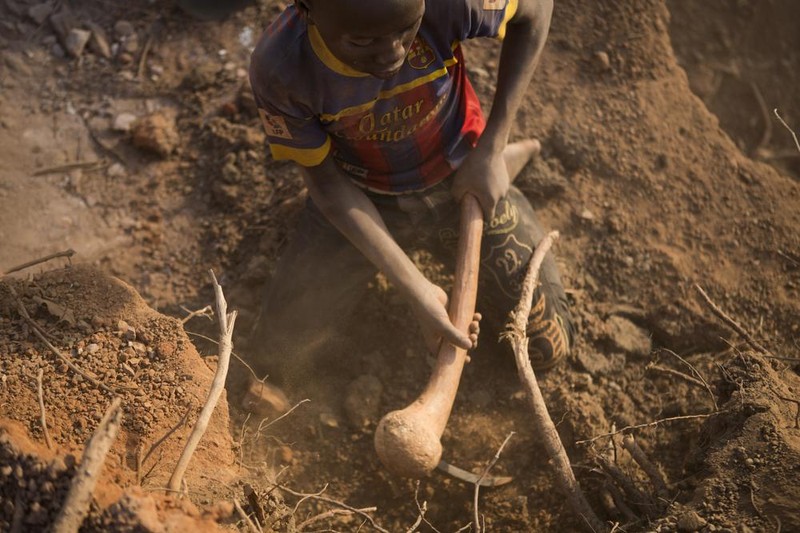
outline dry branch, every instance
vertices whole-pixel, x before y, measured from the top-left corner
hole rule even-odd
[[[533,293],[536,286],[542,261],[554,241],[558,236],[558,232],[551,232],[538,245],[528,267],[519,304],[512,314],[512,321],[507,326],[507,332],[503,335],[511,344],[514,351],[519,377],[527,392],[533,413],[534,428],[542,435],[543,442],[557,474],[557,481],[574,512],[583,518],[594,532],[608,531],[608,527],[596,515],[587,501],[575,478],[570,462],[552,419],[550,417],[528,355],[528,339],[526,334],[527,322],[532,303]]]
[[[216,308],[220,327],[219,358],[216,372],[212,382],[206,402],[203,407],[191,434],[168,483],[168,489],[173,490],[179,490],[188,464],[195,450],[206,430],[213,412],[224,389],[232,348],[232,337],[237,311],[227,313],[227,304],[221,287],[212,271],[210,271],[216,299]]]
[[[311,499],[327,503],[349,511],[362,517],[367,520],[374,529],[382,533],[389,533],[387,530],[378,525],[370,515],[360,509],[355,508],[337,500],[321,495],[327,487],[327,484],[320,492],[313,494],[309,494],[297,492],[285,486],[275,483],[275,487],[285,492],[302,499],[295,505],[295,511],[303,501]]]
[[[53,449],[53,444],[48,429],[46,419],[46,413],[43,395],[43,369],[40,368],[37,374],[37,393],[40,410],[40,420],[43,432],[48,449]]]
[[[508,442],[515,432],[511,431],[506,437],[491,460],[487,464],[484,470],[475,482],[474,485],[474,503],[473,501],[474,514],[473,521],[476,533],[483,531],[479,518],[479,505],[478,507],[480,483],[488,474],[491,469],[499,459],[500,455]]]
[[[623,438],[622,445],[630,454],[634,460],[642,469],[647,475],[656,491],[657,496],[666,502],[668,499],[668,491],[666,481],[657,466],[649,458],[639,446],[632,434],[626,434]]]
[[[637,429],[642,429],[656,426],[668,422],[681,420],[704,419],[727,411],[723,409],[709,413],[690,415],[685,415],[665,418],[646,423],[639,424],[630,426],[626,426],[618,430],[603,434],[587,439],[576,441],[575,444],[589,444],[603,438],[612,437],[621,433]]]
[[[93,492],[107,455],[119,431],[122,419],[121,398],[117,397],[111,403],[99,425],[87,443],[82,457],[80,466],[72,481],[71,486],[61,510],[52,527],[53,533],[77,533],[89,509]]]
[[[59,252],[37,259],[15,266],[3,273],[2,277],[25,269],[57,258],[64,257],[71,258],[76,252],[71,249]]]
[[[254,523],[241,506],[238,501],[234,499],[233,503],[236,510],[239,515],[248,527],[251,533],[261,533],[262,529]]]
[[[697,289],[706,303],[715,315],[722,320],[737,333],[755,350],[770,356],[774,355],[758,342],[739,324],[723,311],[713,302],[705,291],[698,285],[694,285]]]
[[[676,358],[682,363],[689,368],[692,372],[705,388],[709,394],[711,400],[715,410],[718,410],[718,406],[715,395],[707,381],[701,373],[690,363],[685,359],[676,353],[671,350],[664,348],[663,351]]]

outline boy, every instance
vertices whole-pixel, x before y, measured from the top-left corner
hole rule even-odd
[[[509,182],[540,149],[538,141],[529,140],[507,145],[511,124],[537,64],[549,27],[553,0],[296,0],[266,31],[253,54],[249,76],[274,159],[291,159],[301,166],[310,198],[295,236],[278,263],[261,311],[256,339],[260,350],[269,350],[268,362],[290,368],[334,336],[338,320],[347,317],[379,269],[409,302],[432,352],[441,340],[468,349],[473,344],[468,333],[456,329],[447,316],[445,292],[425,278],[403,250],[424,248],[443,261],[452,261],[458,238],[459,201],[467,192],[476,196],[485,214],[478,308],[500,325],[517,303],[528,260],[543,235],[529,203]],[[572,327],[564,292],[552,257],[547,257],[529,321],[530,355],[535,369],[549,368],[565,358],[572,342]],[[503,38],[496,94],[488,121],[484,120],[477,97],[467,78],[460,41],[482,36]]]

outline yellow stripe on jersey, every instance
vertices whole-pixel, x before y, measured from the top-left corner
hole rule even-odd
[[[379,93],[377,98],[366,103],[344,109],[334,114],[321,114],[319,119],[331,122],[346,116],[353,115],[371,109],[377,101],[390,98],[430,82],[447,74],[447,68],[457,63],[457,59],[454,57],[444,61],[445,66],[427,75],[394,87],[393,88]]]
[[[507,23],[512,19],[516,12],[518,7],[518,0],[508,0],[505,11],[504,17],[498,30],[497,38],[501,40],[505,38]]]
[[[315,148],[296,148],[270,142],[269,146],[272,155],[275,160],[292,160],[305,167],[311,167],[319,165],[327,156],[331,148],[331,140],[329,135],[322,146]]]
[[[359,71],[358,71],[347,65],[334,56],[325,43],[315,25],[308,24],[308,32],[309,38],[312,48],[321,61],[332,70],[341,75],[352,77],[366,77],[370,75]]]

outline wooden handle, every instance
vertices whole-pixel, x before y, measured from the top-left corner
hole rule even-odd
[[[428,475],[438,464],[442,451],[440,439],[448,420],[457,391],[466,357],[466,350],[458,348],[447,342],[443,342],[430,378],[421,395],[405,409],[388,413],[379,423],[375,436],[375,448],[382,462],[393,473],[406,477],[418,478]],[[481,208],[476,198],[467,193],[462,200],[458,248],[456,262],[455,280],[450,303],[449,316],[455,327],[466,332],[474,314],[477,294],[481,239],[483,231],[483,220]]]

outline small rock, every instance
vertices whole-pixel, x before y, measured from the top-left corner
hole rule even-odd
[[[107,176],[111,178],[118,178],[126,176],[127,172],[125,168],[122,164],[118,163],[113,163],[115,164],[110,165],[107,171]]]
[[[379,415],[380,404],[383,388],[382,384],[377,377],[370,375],[362,375],[348,385],[344,405],[345,413],[349,423],[355,428],[360,429],[366,426],[372,421],[376,421]]]
[[[322,412],[324,413],[320,413],[319,418],[320,422],[325,426],[331,428],[339,428],[339,421],[335,416],[330,413]]]
[[[99,344],[94,343],[90,343],[86,348],[86,352],[91,355],[92,354],[96,353],[100,348]]]
[[[607,52],[603,51],[596,51],[593,57],[596,65],[600,67],[600,69],[605,71],[611,69],[611,63],[610,58]]]
[[[576,352],[578,361],[585,371],[587,372],[592,376],[597,376],[607,374],[611,369],[611,361],[597,350],[577,350]]]
[[[133,54],[137,52],[139,48],[139,43],[137,34],[133,33],[122,40],[122,50],[130,54]]]
[[[120,20],[115,23],[114,28],[115,35],[121,38],[129,36],[134,33],[135,29],[131,23],[125,20]]]
[[[66,50],[71,56],[76,58],[81,56],[92,34],[89,31],[73,28],[67,35],[64,40],[64,46]]]
[[[242,402],[242,408],[246,411],[253,412],[262,415],[268,415],[276,413],[282,414],[288,411],[290,407],[289,400],[280,388],[265,382],[255,380],[251,380]]]
[[[596,217],[593,212],[592,212],[588,209],[584,209],[579,215],[581,219],[588,221],[592,221],[596,219]]]
[[[91,21],[86,23],[86,27],[91,31],[91,38],[89,44],[92,51],[103,58],[110,59],[112,56],[111,48],[106,34],[103,28]]]
[[[606,322],[606,330],[608,338],[615,347],[629,354],[643,357],[649,355],[652,347],[652,341],[648,334],[628,319],[618,316],[612,316]]]
[[[62,47],[57,43],[54,43],[51,48],[51,54],[57,58],[62,59],[66,57],[66,53]]]
[[[31,7],[27,12],[28,16],[32,19],[38,24],[43,24],[47,19],[53,10],[53,3],[48,1],[49,2],[44,2]]]
[[[708,522],[693,511],[684,512],[678,519],[677,526],[678,531],[690,533],[698,531],[704,527]]]
[[[163,157],[165,157],[172,153],[178,146],[180,139],[175,122],[174,115],[163,112],[157,112],[137,120],[131,125],[132,141],[134,145],[142,149],[153,152]]]
[[[114,131],[122,132],[126,132],[130,131],[132,124],[137,120],[136,116],[130,113],[121,113],[115,117],[112,127]]]
[[[123,320],[119,320],[117,324],[117,329],[122,335],[123,339],[133,341],[131,340],[135,340],[136,334],[135,329]]]
[[[292,449],[288,446],[285,445],[280,447],[278,451],[279,453],[280,460],[282,464],[291,464],[293,457],[293,453]]]

